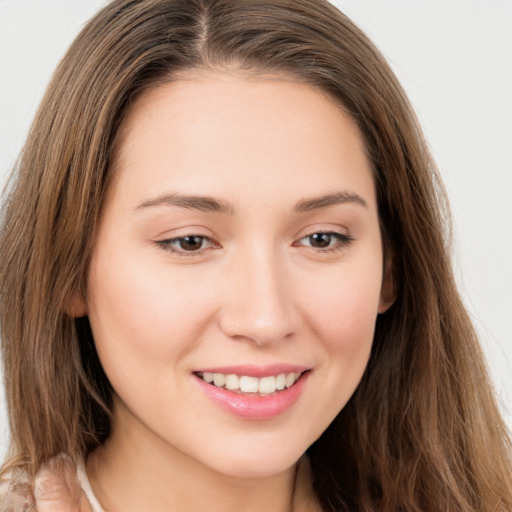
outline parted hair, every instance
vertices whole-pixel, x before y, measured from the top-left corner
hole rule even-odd
[[[63,58],[45,94],[6,191],[0,235],[0,321],[6,395],[12,436],[10,452],[1,474],[20,467],[33,476],[43,464],[60,452],[83,458],[109,437],[113,391],[100,365],[87,318],[72,318],[69,306],[75,293],[86,296],[88,269],[106,191],[115,173],[115,149],[120,127],[135,100],[145,91],[178,78],[186,70],[233,68],[252,73],[278,73],[325,90],[357,123],[373,168],[385,255],[392,264],[394,306],[378,317],[369,364],[354,395],[321,437],[308,450],[316,493],[325,511],[512,511],[512,471],[510,439],[495,400],[478,341],[456,288],[450,263],[449,214],[441,183],[416,118],[397,80],[377,49],[345,15],[323,0],[114,0],[89,21]]]

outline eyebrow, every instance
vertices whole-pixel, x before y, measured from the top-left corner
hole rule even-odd
[[[164,194],[155,198],[144,201],[136,207],[136,210],[152,207],[163,206],[173,206],[205,212],[222,213],[233,213],[233,208],[227,203],[208,196],[193,196],[174,193],[175,194]]]
[[[173,206],[205,212],[234,214],[234,209],[229,203],[207,196],[201,196],[183,195],[176,193],[171,194],[164,194],[154,198],[142,202],[135,208],[136,210],[161,206]],[[353,193],[341,192],[337,192],[317,197],[300,200],[294,207],[294,211],[301,213],[322,209],[340,204],[349,203],[354,203],[362,206],[368,208],[367,202],[360,196]]]
[[[319,197],[301,200],[295,206],[294,210],[298,212],[307,212],[330,207],[335,205],[347,203],[353,203],[358,204],[368,209],[368,203],[360,196],[354,193],[340,192],[336,192],[331,194],[325,195]]]

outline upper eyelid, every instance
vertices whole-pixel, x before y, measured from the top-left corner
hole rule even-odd
[[[348,234],[332,229],[316,229],[318,230],[309,231],[303,235],[297,238],[301,239],[317,234],[329,234],[343,236],[349,236]]]
[[[297,238],[301,236],[306,236],[312,234],[321,232],[325,233],[329,232],[343,234],[350,232],[349,226],[345,225],[345,223],[341,223],[339,219],[333,219],[330,221],[319,219],[312,219],[312,221],[302,225],[302,227],[296,231]]]
[[[178,224],[174,227],[170,227],[168,226],[164,229],[156,231],[152,235],[155,240],[169,240],[191,236],[200,236],[210,238],[215,238],[215,234],[213,234],[212,230],[201,224],[195,224],[191,225],[187,223],[182,225]]]

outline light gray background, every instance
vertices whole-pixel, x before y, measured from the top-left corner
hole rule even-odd
[[[391,63],[415,106],[447,186],[454,215],[454,260],[461,290],[480,334],[506,419],[512,427],[512,81],[512,0],[339,0],[334,2],[367,32]],[[83,24],[105,2],[101,0],[0,0],[0,183],[4,182],[22,144],[30,122],[52,72],[67,47]],[[7,449],[8,429],[4,403],[0,400],[0,460]]]

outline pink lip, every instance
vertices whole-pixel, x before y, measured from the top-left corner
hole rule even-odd
[[[251,420],[269,420],[278,416],[292,407],[299,399],[311,372],[305,372],[293,386],[284,390],[271,395],[262,396],[258,395],[245,395],[240,393],[236,393],[207,383],[196,375],[196,380],[207,396],[223,409],[242,419]],[[233,366],[229,372],[220,371],[219,367],[216,369],[218,373],[229,373],[241,375],[262,376],[269,376],[260,374],[256,375],[249,373],[233,371]],[[281,371],[277,373],[270,373],[270,375],[276,375],[280,373],[289,373],[291,372]]]
[[[305,366],[301,366],[288,364],[276,364],[267,366],[245,365],[202,368],[193,373],[202,373],[206,372],[213,373],[221,373],[226,375],[233,374],[241,376],[241,375],[245,375],[260,378],[268,376],[276,376],[280,374],[297,373],[302,373],[310,368]]]

